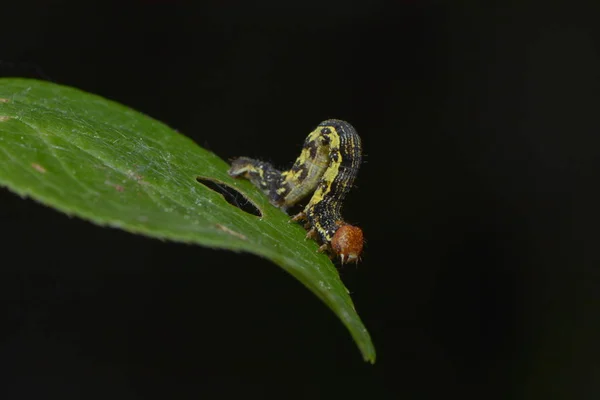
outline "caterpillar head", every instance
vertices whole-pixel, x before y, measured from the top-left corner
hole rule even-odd
[[[353,262],[358,263],[363,247],[364,240],[362,230],[358,227],[347,224],[344,224],[336,231],[331,241],[331,247],[334,253],[340,257],[342,264]]]

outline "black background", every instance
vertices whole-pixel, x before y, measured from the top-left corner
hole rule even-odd
[[[362,264],[340,270],[379,353],[375,366],[363,362],[348,333],[332,313],[299,283],[268,261],[253,256],[154,240],[92,225],[1,190],[0,213],[3,234],[0,285],[0,365],[0,398],[129,399],[157,397],[176,398],[436,398],[440,396],[516,399],[592,399],[598,397],[600,280],[598,220],[600,68],[596,7],[535,7],[526,2],[500,6],[447,6],[417,1],[273,1],[250,6],[250,2],[214,1],[190,3],[157,0],[91,3],[75,1],[23,3],[3,9],[0,45],[0,75],[33,77],[80,88],[128,105],[166,123],[225,159],[245,154],[286,166],[297,156],[304,137],[323,119],[334,117],[351,121],[363,138],[366,160],[343,212],[347,219],[363,227],[368,241]]]

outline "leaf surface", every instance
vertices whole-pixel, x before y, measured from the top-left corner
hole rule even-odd
[[[317,253],[317,243],[305,239],[305,230],[297,224],[291,223],[285,213],[269,204],[265,196],[247,181],[233,179],[227,174],[228,163],[162,123],[117,103],[76,89],[34,80],[6,78],[0,80],[0,184],[22,196],[27,196],[70,215],[74,215],[99,224],[153,237],[236,251],[246,251],[269,259],[295,277],[333,310],[350,332],[366,360],[374,363],[375,351],[368,333],[361,321],[335,267],[325,255]],[[222,195],[197,181],[197,177],[234,188],[260,210],[258,217],[227,202]]]

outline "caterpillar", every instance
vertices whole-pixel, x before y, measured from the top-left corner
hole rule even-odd
[[[245,157],[240,157],[232,160],[231,167],[228,172],[233,177],[243,177],[263,191],[268,197],[272,204],[286,211],[312,193],[312,196],[303,211],[292,217],[292,221],[305,221],[305,228],[308,229],[307,238],[320,239],[321,244],[319,251],[326,251],[339,256],[342,263],[359,261],[364,242],[362,229],[346,223],[341,216],[341,209],[344,199],[352,187],[362,161],[362,147],[361,140],[353,126],[347,122],[335,119],[330,119],[320,123],[306,138],[300,155],[289,170],[281,172],[269,163]]]

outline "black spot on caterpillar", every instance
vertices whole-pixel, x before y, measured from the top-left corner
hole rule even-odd
[[[341,216],[341,208],[346,195],[352,187],[362,161],[362,149],[361,140],[356,131],[350,124],[342,120],[330,119],[319,124],[316,129],[309,134],[304,143],[302,151],[290,170],[281,172],[268,163],[244,157],[233,159],[229,173],[232,177],[243,177],[248,179],[268,196],[271,203],[285,211],[312,193],[312,197],[302,212],[293,217],[293,221],[306,221],[307,237],[318,237],[322,244],[319,250],[332,252],[340,257],[342,264],[346,262],[358,262],[363,246],[363,234],[361,229],[346,223]]]

